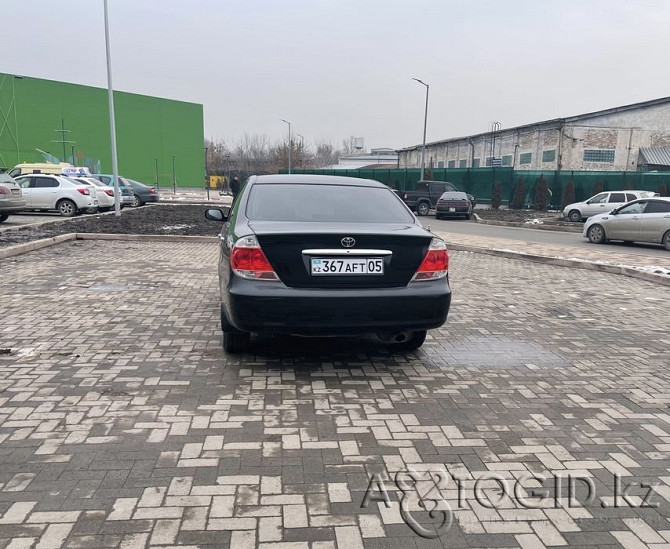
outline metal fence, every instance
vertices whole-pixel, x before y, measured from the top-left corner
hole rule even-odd
[[[475,196],[479,204],[490,204],[494,186],[499,182],[501,187],[502,204],[508,206],[512,199],[517,183],[522,180],[524,187],[526,206],[532,206],[535,201],[535,189],[542,176],[547,183],[550,195],[549,200],[550,208],[557,209],[562,207],[564,200],[564,193],[571,181],[574,186],[574,201],[585,200],[601,191],[624,190],[647,190],[667,195],[670,190],[670,172],[556,171],[539,171],[517,170],[510,168],[467,168],[465,169],[437,169],[427,170],[423,178],[438,181],[447,181],[455,184],[458,188]],[[420,177],[420,169],[416,168],[398,169],[305,170],[292,170],[293,173],[334,175],[373,179],[388,185],[396,190],[413,190]]]

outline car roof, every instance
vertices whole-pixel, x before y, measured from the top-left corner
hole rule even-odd
[[[251,181],[254,184],[311,184],[332,185],[355,186],[386,188],[388,187],[382,183],[374,180],[342,176],[307,174],[278,174],[274,175],[265,175],[253,177]]]

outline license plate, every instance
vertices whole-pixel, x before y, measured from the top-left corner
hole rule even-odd
[[[311,258],[311,274],[315,276],[324,275],[384,275],[384,262],[383,258],[343,258],[339,259]]]
[[[453,207],[449,207],[449,212],[455,212],[455,208]]]

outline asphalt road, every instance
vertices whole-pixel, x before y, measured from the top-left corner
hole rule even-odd
[[[56,221],[60,219],[67,219],[54,212],[32,212],[29,214],[24,214],[12,215],[4,222],[0,224],[0,229],[13,228],[19,227],[25,225],[40,223],[50,221]]]
[[[434,230],[449,233],[449,232],[493,238],[500,238],[531,243],[550,244],[565,246],[570,246],[581,249],[592,249],[595,245],[590,243],[579,233],[562,232],[537,229],[509,227],[478,224],[473,221],[457,220],[437,220],[432,216],[418,218],[425,226],[429,226]],[[598,247],[599,252],[610,249],[616,252],[625,250],[627,254],[635,254],[649,257],[668,258],[668,252],[660,246],[637,244],[625,245],[621,243],[611,243],[607,245]]]

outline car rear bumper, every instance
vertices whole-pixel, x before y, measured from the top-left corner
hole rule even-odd
[[[7,200],[0,200],[0,213],[8,213],[14,211],[19,211],[26,208],[26,199],[9,199]]]
[[[225,296],[225,307],[228,320],[238,329],[249,332],[267,332],[312,335],[342,335],[372,333],[388,331],[407,331],[437,328],[446,322],[451,300],[451,292],[447,280],[414,283],[404,287],[369,289],[330,289],[290,288],[281,283],[248,281],[235,277]]]
[[[451,207],[455,211],[449,211],[449,207],[437,207],[436,210],[436,214],[441,216],[458,215],[466,215],[471,213],[471,209],[468,207]]]
[[[158,202],[159,200],[159,195],[157,194],[150,194],[146,195],[140,195],[141,198],[143,202],[147,203],[154,202]]]

